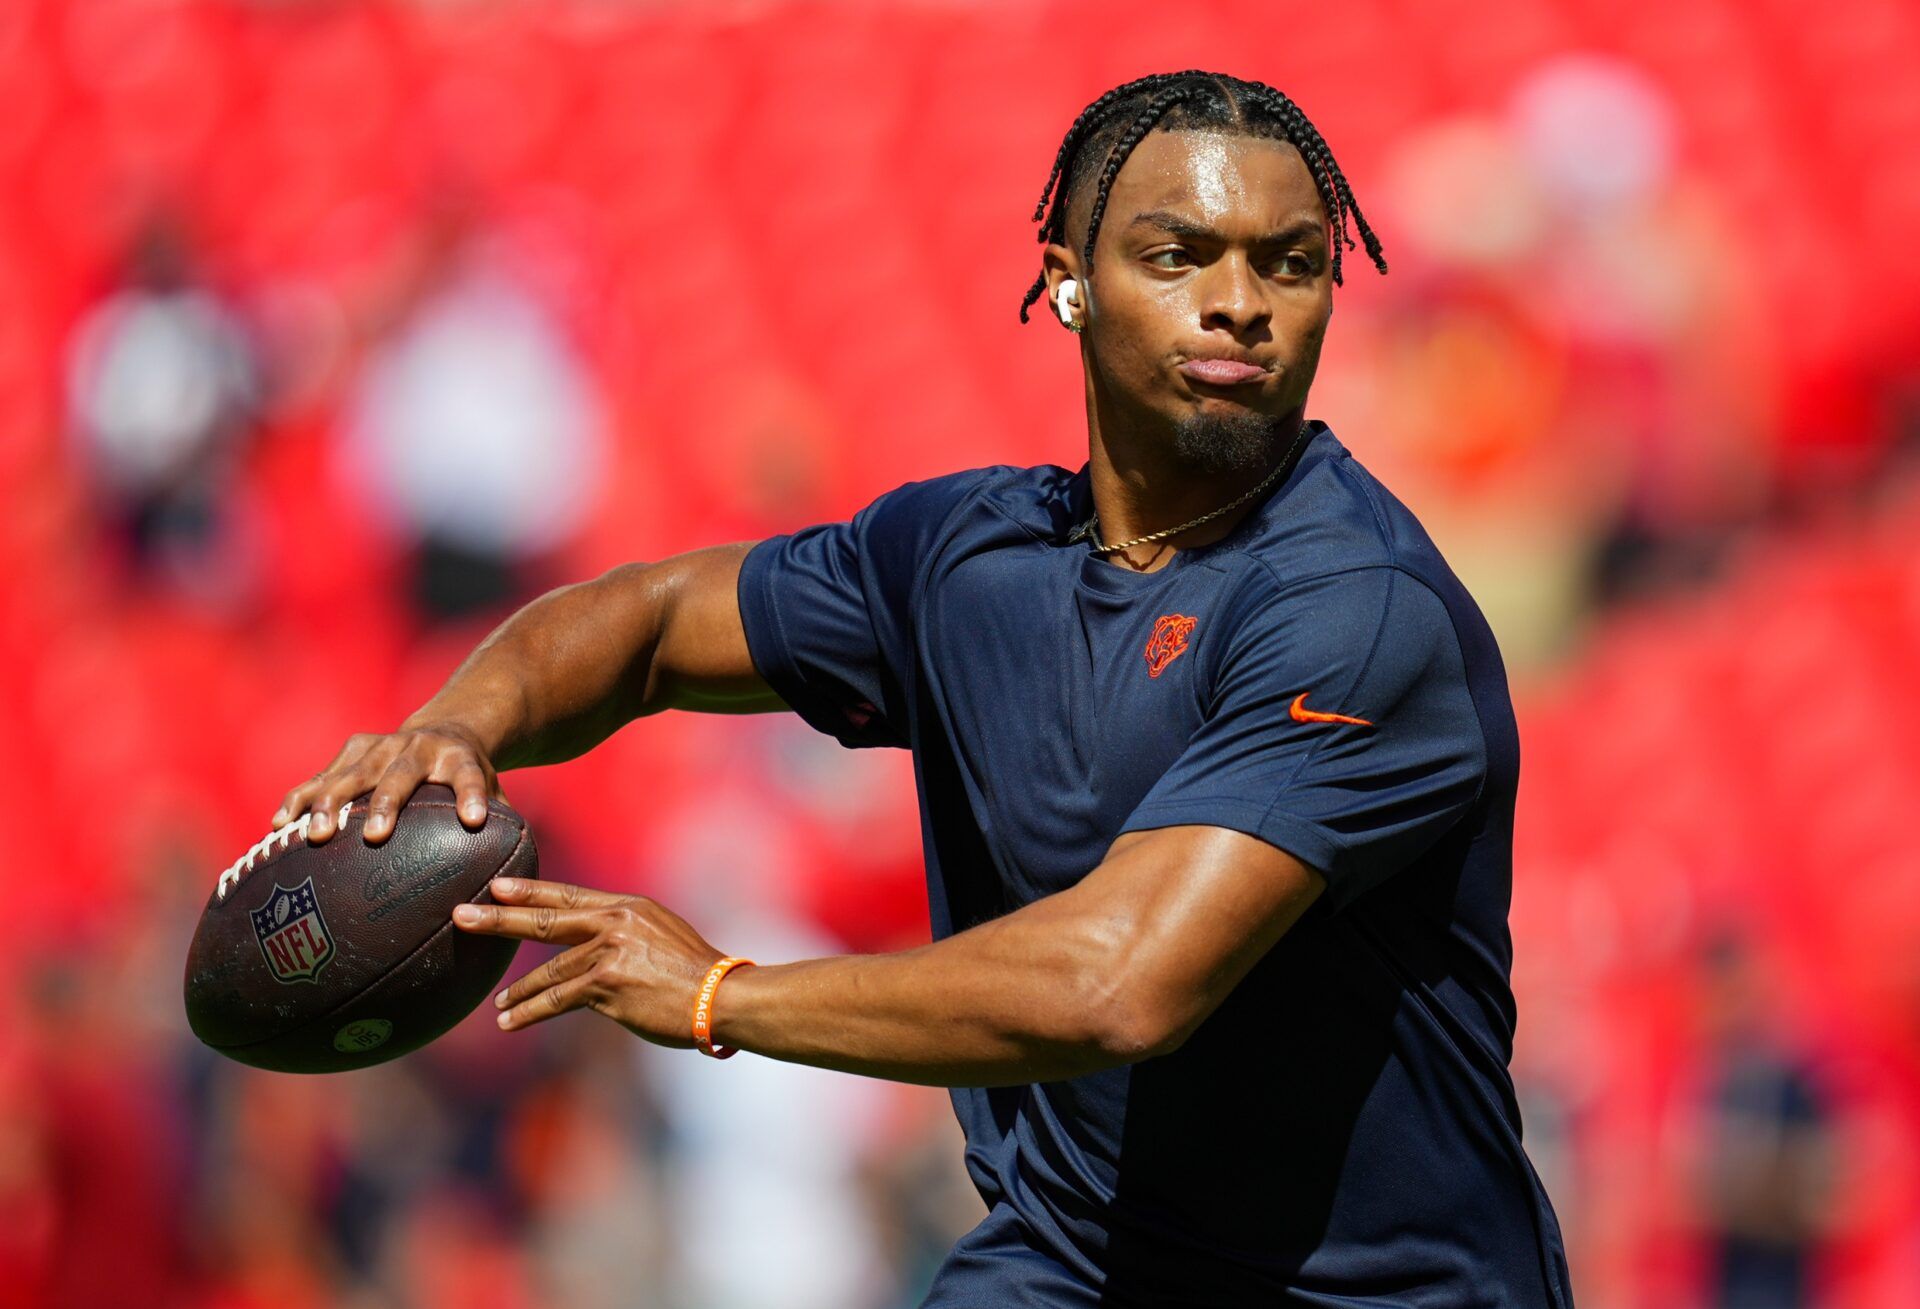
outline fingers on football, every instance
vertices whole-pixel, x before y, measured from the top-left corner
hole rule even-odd
[[[381,844],[391,832],[398,812],[424,779],[425,771],[414,752],[404,750],[393,759],[375,782],[369,800],[368,816],[363,829],[364,839],[370,844]]]
[[[272,819],[272,825],[276,828],[294,820],[309,810],[313,797],[340,765],[342,759],[346,758],[358,738],[350,738],[348,743],[325,768],[287,791]]]
[[[340,808],[368,789],[388,762],[387,751],[382,748],[383,737],[373,734],[356,734],[349,739],[327,768],[288,792],[274,818],[274,827],[296,820],[304,813],[313,814],[305,836],[310,843],[321,844],[333,834],[336,815]]]
[[[285,794],[271,820],[271,826],[277,829],[292,821],[301,813],[306,812],[306,801],[311,787],[317,784],[317,776],[292,788]]]
[[[565,910],[546,905],[525,907],[491,904],[459,905],[455,921],[458,926],[470,931],[544,942],[573,944],[588,940],[596,935],[603,924],[595,910]]]
[[[634,897],[571,884],[527,878],[495,878],[489,888],[495,899],[518,906],[544,906],[565,910],[604,909],[628,905],[634,901]]]
[[[529,999],[502,1013],[498,1021],[503,1029],[514,1030],[557,1016],[572,1009],[590,1006],[595,997],[596,977],[589,971],[559,983],[534,995]]]
[[[598,953],[589,946],[578,946],[556,956],[525,974],[495,996],[496,1007],[503,1010],[527,1009],[529,1003],[556,986],[591,970]]]
[[[368,736],[364,747],[350,763],[337,765],[322,776],[320,788],[310,801],[312,816],[307,833],[309,843],[322,843],[332,835],[346,807],[381,783],[392,769],[402,764],[405,754],[403,744],[395,737]],[[412,793],[409,786],[401,796]]]
[[[498,788],[489,768],[485,768],[472,754],[461,752],[448,759],[443,755],[443,763],[447,776],[439,778],[437,768],[434,780],[444,781],[456,794],[457,812],[461,822],[470,829],[478,830],[487,819],[488,797]]]
[[[364,838],[371,844],[380,844],[391,834],[403,806],[424,781],[448,785],[456,793],[456,812],[462,824],[474,831],[486,824],[488,796],[498,789],[491,768],[466,744],[442,737],[421,734],[395,739],[389,762],[373,786]]]

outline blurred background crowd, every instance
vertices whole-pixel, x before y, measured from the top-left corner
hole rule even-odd
[[[1920,1302],[1920,828],[1904,818],[1920,774],[1920,11],[1908,0],[1242,0],[1223,4],[564,0],[6,0],[0,16],[0,842],[0,1306],[424,1309],[893,1309],[914,1304],[948,1244],[979,1218],[944,1093],[776,1064],[659,1050],[586,1013],[508,1036],[480,1017],[418,1055],[350,1077],[255,1074],[198,1046],[180,1009],[185,944],[216,875],[350,732],[391,727],[518,601],[618,563],[842,517],[901,481],[987,463],[1083,463],[1086,438],[1072,337],[1015,315],[1039,259],[1029,215],[1062,133],[1088,99],[1140,73],[1200,66],[1265,80],[1298,99],[1333,145],[1393,263],[1386,279],[1351,259],[1311,409],[1417,511],[1494,620],[1514,678],[1525,754],[1513,913],[1526,1143],[1560,1210],[1582,1309],[1905,1309]],[[546,876],[659,896],[725,950],[770,960],[905,947],[927,935],[909,758],[844,750],[789,717],[644,721],[580,762],[505,779],[540,835]]]

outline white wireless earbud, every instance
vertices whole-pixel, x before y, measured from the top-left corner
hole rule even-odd
[[[1072,311],[1068,301],[1070,296],[1077,292],[1077,282],[1073,279],[1069,278],[1062,281],[1056,293],[1056,299],[1058,314],[1063,324],[1071,327],[1073,322]]]

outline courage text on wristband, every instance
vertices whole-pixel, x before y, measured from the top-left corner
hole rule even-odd
[[[692,1028],[694,1042],[703,1053],[716,1058],[728,1058],[737,1052],[737,1047],[717,1048],[711,1044],[711,1019],[713,998],[721,979],[734,967],[755,962],[749,958],[731,956],[720,959],[709,969],[697,994],[693,1013]]]

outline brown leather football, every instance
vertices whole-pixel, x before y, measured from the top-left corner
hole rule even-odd
[[[427,783],[408,800],[386,842],[370,847],[361,836],[368,809],[364,796],[346,807],[332,839],[314,847],[305,843],[306,816],[267,836],[221,874],[198,925],[186,962],[185,1003],[191,1029],[205,1044],[236,1061],[281,1072],[320,1073],[368,1067],[416,1049],[452,1028],[498,986],[518,947],[517,939],[470,933],[452,925],[451,909],[462,902],[489,903],[488,882],[493,876],[538,877],[536,846],[526,823],[506,802],[491,799],[484,827],[471,832],[459,822],[451,789]]]

